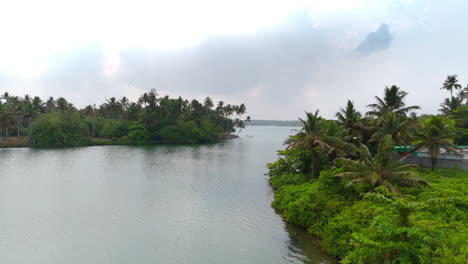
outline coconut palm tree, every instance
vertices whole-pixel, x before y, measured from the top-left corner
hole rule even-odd
[[[431,169],[434,170],[437,162],[437,158],[440,153],[440,149],[444,149],[449,153],[453,153],[459,155],[457,151],[459,148],[453,142],[455,127],[453,122],[444,118],[440,116],[432,116],[424,122],[423,126],[422,131],[418,136],[419,138],[417,143],[413,146],[413,151],[424,149],[428,150],[431,156]]]
[[[380,186],[386,186],[391,192],[396,193],[400,198],[404,195],[394,185],[413,187],[420,187],[428,184],[425,180],[420,178],[416,173],[411,170],[411,169],[417,166],[412,164],[402,165],[400,161],[393,158],[389,157],[389,146],[381,148],[381,152],[373,156],[371,154],[366,145],[360,144],[359,152],[360,158],[356,160],[341,158],[336,159],[335,162],[343,167],[345,171],[334,175],[336,177],[350,178],[350,180],[346,186],[350,186],[356,183],[361,182],[369,185],[373,189]]]
[[[56,106],[59,111],[64,112],[69,108],[69,104],[65,98],[61,97],[59,98],[58,98],[56,102]]]
[[[204,100],[204,107],[207,109],[211,109],[214,105],[213,101],[210,97],[206,97]]]
[[[464,100],[466,105],[467,104],[468,106],[468,83],[467,86],[462,89],[458,94],[458,98],[462,100],[462,103]]]
[[[441,108],[439,110],[442,114],[447,116],[453,114],[454,110],[455,110],[462,105],[462,100],[461,98],[453,97],[451,98],[445,98],[445,100],[440,104]]]
[[[345,155],[347,151],[349,152],[353,152],[353,146],[344,142],[341,138],[335,136],[329,135],[323,125],[321,117],[320,118],[318,109],[314,114],[306,111],[306,120],[299,118],[303,126],[299,133],[289,138],[284,143],[288,145],[287,149],[306,149],[310,150],[311,160],[310,168],[311,172],[311,178],[315,178],[318,173],[317,169],[318,167],[318,158],[319,152],[327,154],[333,152],[335,152],[341,155]]]
[[[125,96],[124,96],[119,100],[120,102],[121,107],[122,105],[122,110],[125,111],[128,109],[129,105],[129,103],[130,103],[128,98]]]
[[[217,105],[216,110],[219,114],[223,114],[224,110],[224,103],[223,101],[219,101]]]
[[[384,137],[389,136],[395,145],[396,144],[402,146],[406,146],[411,140],[409,132],[408,134],[409,124],[409,119],[403,120],[403,117],[398,116],[394,113],[387,113],[387,114],[378,120],[377,119],[377,124],[375,133],[371,136],[370,142],[375,142],[377,143],[386,142],[382,140]]]
[[[458,83],[457,75],[448,75],[446,79],[443,84],[443,86],[439,89],[444,89],[450,91],[451,97],[453,100],[453,96],[452,94],[454,89],[457,90],[461,88],[461,85],[459,84]]]
[[[340,108],[339,112],[335,113],[338,120],[348,132],[348,133],[356,135],[360,135],[360,131],[359,131],[361,127],[360,120],[362,116],[360,112],[356,110],[352,101],[348,100],[346,107],[347,108]]]
[[[410,111],[420,109],[420,106],[405,106],[404,100],[408,93],[402,90],[398,86],[393,85],[389,88],[388,86],[384,90],[384,97],[382,100],[379,96],[375,96],[377,103],[368,105],[372,110],[366,113],[369,116],[381,117],[387,113],[394,113],[401,116],[405,116]]]
[[[56,105],[56,103],[53,97],[49,97],[49,98],[46,103],[46,110],[47,112],[51,112],[55,111]]]

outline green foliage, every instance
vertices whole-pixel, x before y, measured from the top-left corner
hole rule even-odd
[[[342,259],[342,263],[467,263],[467,251],[468,231],[465,223],[468,219],[468,173],[455,170],[437,170],[433,172],[421,169],[414,172],[431,184],[429,188],[400,188],[405,195],[401,198],[384,186],[375,187],[371,192],[363,183],[357,183],[347,187],[348,179],[333,176],[344,172],[344,169],[333,168],[321,171],[319,178],[315,180],[308,180],[306,174],[299,170],[306,159],[307,152],[289,150],[282,152],[278,162],[268,164],[270,181],[275,191],[275,198],[272,205],[280,210],[285,220],[305,228],[311,233],[322,238],[321,245],[327,252]]]
[[[125,120],[117,119],[119,120],[110,119],[112,120],[101,120],[102,126],[98,131],[97,130],[99,137],[108,138],[120,138],[128,134],[129,128],[129,122]]]
[[[163,128],[160,133],[162,141],[165,143],[180,144],[210,143],[216,142],[219,140],[219,136],[214,126],[209,122],[209,121],[205,120],[201,122],[201,127],[199,127],[195,121],[180,122],[176,125]]]
[[[71,113],[53,112],[55,113],[44,114],[32,123],[32,138],[38,146],[74,146],[86,144],[89,140],[89,135],[90,133],[88,128],[80,119],[77,113]]]
[[[135,123],[129,127],[129,131],[125,139],[132,143],[132,144],[141,145],[145,144],[150,139],[149,134],[146,128],[142,125],[138,123]]]
[[[216,107],[211,97],[206,97],[203,104],[195,100],[189,101],[181,98],[173,99],[168,96],[160,97],[154,88],[140,96],[137,102],[132,102],[125,96],[121,98],[111,97],[107,99],[100,105],[88,105],[82,109],[77,109],[63,97],[56,99],[49,97],[46,101],[42,101],[40,97],[32,97],[26,94],[24,97],[14,96],[6,92],[0,96],[0,137],[10,137],[15,136],[19,139],[23,137],[30,137],[32,123],[43,115],[58,112],[71,116],[85,125],[91,133],[92,139],[88,139],[88,143],[65,139],[60,142],[53,142],[54,145],[68,145],[85,144],[98,145],[121,144],[164,143],[204,143],[219,142],[221,133],[225,138],[234,138],[233,132],[239,133],[246,123],[250,121],[250,117],[242,118],[246,113],[246,108],[244,104],[237,105],[225,104],[221,100]],[[53,137],[67,138],[69,135],[61,135],[62,131],[47,132],[41,133],[37,126],[35,134],[49,134]],[[133,122],[138,123],[144,127],[130,127]],[[5,143],[1,146],[10,146],[15,144]],[[27,138],[27,142],[33,143],[33,139]],[[47,128],[43,125],[40,129]],[[45,141],[41,137],[41,143]]]

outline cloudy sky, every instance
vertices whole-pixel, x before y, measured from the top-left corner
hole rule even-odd
[[[80,108],[92,102],[101,103],[105,97],[126,95],[135,101],[142,92],[155,88],[163,95],[202,99],[206,96],[232,103],[245,102],[252,119],[295,119],[306,111],[320,109],[323,116],[330,117],[351,98],[362,112],[375,95],[381,96],[384,86],[396,84],[409,93],[407,103],[420,105],[425,113],[435,113],[446,92],[439,89],[447,74],[457,74],[464,87],[468,82],[468,3],[464,0],[307,0],[302,1],[244,0],[229,1],[213,0],[181,1],[112,1],[82,0],[75,3],[55,0],[35,1],[18,0],[0,4],[0,93],[7,91],[15,95],[64,96]]]

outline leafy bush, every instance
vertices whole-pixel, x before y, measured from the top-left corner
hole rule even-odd
[[[149,139],[149,134],[145,127],[143,125],[136,123],[135,123],[129,127],[129,131],[125,139],[134,144],[141,145],[145,144]]]
[[[55,112],[53,113],[43,114],[32,123],[32,138],[37,146],[74,146],[86,144],[89,140],[90,133],[88,127],[80,119],[78,113],[67,113]]]
[[[119,138],[123,137],[128,134],[129,126],[129,122],[125,120],[120,119],[118,120],[102,120],[99,122],[100,124],[98,127],[97,133],[99,137],[108,138]]]

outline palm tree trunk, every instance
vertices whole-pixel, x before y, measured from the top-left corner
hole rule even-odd
[[[20,120],[21,120],[18,116],[18,120],[17,133],[19,139],[20,137]]]
[[[437,159],[437,157],[431,157],[431,170],[434,171],[436,167]]]
[[[314,179],[315,177],[316,162],[315,151],[313,150],[311,150],[311,168],[310,166],[311,172],[311,179]]]

